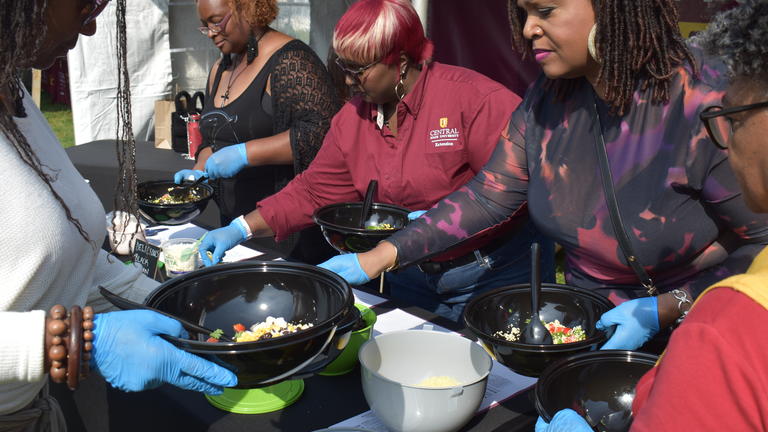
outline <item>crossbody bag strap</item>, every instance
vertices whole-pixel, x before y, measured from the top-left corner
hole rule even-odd
[[[593,132],[595,144],[595,148],[598,160],[603,188],[610,219],[619,245],[628,263],[635,273],[643,286],[646,289],[649,296],[653,296],[657,295],[657,289],[652,279],[637,259],[621,218],[615,192],[604,140],[599,112],[597,108],[596,99],[593,103],[595,119],[593,126]]]

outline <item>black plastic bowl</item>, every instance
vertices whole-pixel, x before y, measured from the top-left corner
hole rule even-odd
[[[174,182],[161,180],[143,182],[137,185],[138,205],[142,216],[147,219],[150,223],[154,224],[177,225],[189,222],[203,212],[209,201],[213,196],[213,189],[210,185],[202,183],[195,186],[197,192],[201,198],[195,201],[179,204],[156,204],[149,202],[160,197],[168,192],[169,188],[178,187]]]
[[[497,331],[508,331],[511,326],[519,328],[522,333],[530,313],[530,288],[528,284],[519,284],[500,288],[481,294],[470,301],[465,308],[464,317],[465,324],[480,340],[483,345],[495,356],[498,361],[519,374],[536,377],[550,364],[558,360],[580,352],[596,350],[610,336],[604,332],[595,329],[595,325],[603,313],[614,307],[609,300],[598,294],[587,290],[565,285],[551,284],[542,284],[540,318],[547,323],[556,320],[568,327],[580,326],[585,330],[587,337],[584,341],[560,344],[537,345],[510,341],[494,335]]]
[[[362,253],[373,249],[377,244],[408,224],[408,209],[390,204],[374,203],[369,216],[365,222],[365,226],[377,226],[381,224],[390,224],[393,229],[376,229],[360,228],[358,223],[363,202],[353,202],[328,205],[316,210],[313,217],[315,221],[321,228],[324,236],[331,246],[342,253]]]
[[[658,357],[647,353],[628,351],[606,350],[578,354],[567,358],[553,364],[544,371],[535,386],[535,403],[538,413],[548,422],[560,409],[571,408],[581,415],[596,431],[621,432],[629,430],[632,419],[632,405],[635,395],[635,387],[640,378],[655,365]]]
[[[337,356],[340,351],[335,345],[344,337],[336,329],[354,308],[352,290],[344,279],[332,272],[311,265],[283,262],[246,261],[205,268],[171,279],[152,292],[146,300],[145,304],[212,329],[220,329],[232,337],[234,324],[241,323],[248,327],[255,323],[265,321],[268,316],[281,317],[290,322],[314,324],[308,329],[267,340],[237,343],[231,342],[206,342],[207,337],[200,335],[197,340],[165,337],[174,345],[188,352],[202,356],[235,372],[239,378],[238,388],[251,388],[274,384],[283,380],[297,377],[308,371],[320,370]]]

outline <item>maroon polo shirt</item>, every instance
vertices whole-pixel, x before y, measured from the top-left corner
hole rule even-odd
[[[376,124],[377,106],[356,97],[346,104],[334,118],[320,150],[308,169],[297,176],[281,191],[257,203],[262,216],[275,234],[278,241],[299,230],[313,225],[312,215],[314,210],[328,204],[363,200],[370,179],[378,180],[377,202],[389,203],[415,210],[427,210],[442,198],[467,183],[488,160],[511,116],[521,99],[502,85],[476,72],[463,68],[436,63],[431,63],[424,68],[412,90],[398,106],[398,135],[394,136],[385,124],[381,130]]]

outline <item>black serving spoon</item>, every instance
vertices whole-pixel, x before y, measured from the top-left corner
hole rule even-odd
[[[361,210],[359,224],[360,228],[365,228],[365,223],[367,219],[371,209],[375,195],[376,195],[378,183],[374,178],[369,182],[368,186]]]
[[[207,175],[204,174],[196,180],[188,184],[183,184],[176,187],[172,189],[169,193],[174,199],[183,199],[186,194],[194,187],[208,179]]]
[[[129,300],[118,295],[99,285],[99,291],[110,303],[123,310],[128,310],[141,309],[153,311],[178,321],[182,324],[182,326],[194,332],[208,337],[213,331],[207,328],[170,314],[152,307]],[[227,342],[235,342],[227,336],[222,334],[218,339]]]
[[[524,343],[540,345],[545,344],[552,344],[553,342],[551,335],[545,326],[543,325],[539,316],[539,301],[541,292],[540,255],[540,245],[532,242],[531,247],[531,311],[527,326],[522,333]]]

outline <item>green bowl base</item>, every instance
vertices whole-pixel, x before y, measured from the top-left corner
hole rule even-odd
[[[304,388],[304,384],[303,380],[291,380],[265,387],[250,389],[239,389],[225,388],[223,394],[217,396],[205,395],[206,399],[215,407],[224,411],[242,414],[260,414],[272,412],[280,410],[294,403],[302,395]]]

